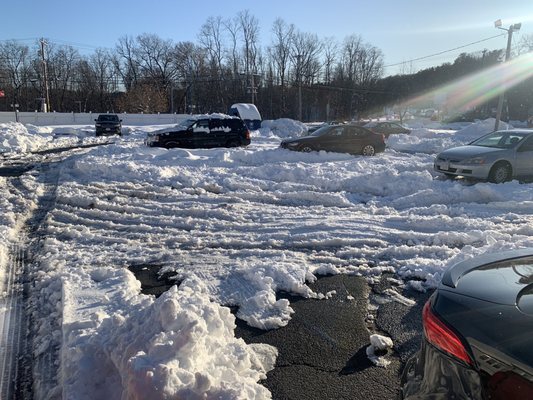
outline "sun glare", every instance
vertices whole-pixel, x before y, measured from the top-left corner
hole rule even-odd
[[[499,95],[503,92],[517,85],[533,76],[533,53],[529,53],[512,60],[460,79],[410,99],[402,103],[402,108],[407,108],[411,107],[424,108],[432,105],[453,112],[459,112],[474,108]]]

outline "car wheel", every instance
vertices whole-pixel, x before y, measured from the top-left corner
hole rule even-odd
[[[495,164],[490,171],[489,176],[489,180],[490,182],[499,184],[510,180],[512,176],[512,170],[510,164],[506,162],[500,162]]]
[[[165,145],[166,148],[170,148],[179,147],[179,142],[175,141],[170,141],[172,142],[167,142]]]
[[[375,154],[375,150],[374,146],[370,145],[365,145],[362,150],[362,155],[367,156],[374,156]]]
[[[302,145],[299,149],[299,151],[306,153],[309,153],[313,151],[313,150],[310,146],[306,145]]]

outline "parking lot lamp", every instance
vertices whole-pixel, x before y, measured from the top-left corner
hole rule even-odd
[[[521,23],[517,23],[512,25],[507,29],[502,27],[502,23],[500,19],[494,22],[495,28],[504,30],[508,32],[508,38],[506,51],[505,62],[506,62],[510,59],[510,55],[512,40],[512,35],[514,31],[518,32],[521,27]],[[494,130],[497,131],[499,127],[502,111],[504,99],[505,91],[503,87],[499,97]]]

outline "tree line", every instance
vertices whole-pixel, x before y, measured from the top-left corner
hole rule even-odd
[[[351,119],[364,116],[387,105],[393,105],[414,94],[499,62],[502,55],[502,50],[461,55],[452,63],[414,73],[407,72],[383,78],[384,60],[382,51],[353,33],[340,41],[333,37],[319,38],[316,34],[302,31],[280,18],[272,24],[270,44],[261,46],[258,19],[248,11],[242,11],[232,18],[209,17],[201,27],[196,41],[174,42],[149,33],[121,37],[112,49],[96,49],[91,55],[83,55],[73,46],[40,41],[31,46],[12,40],[0,42],[0,89],[6,94],[0,101],[0,111],[12,110],[17,103],[20,111],[41,110],[44,102],[48,103],[49,111],[65,112],[194,113],[226,112],[231,104],[241,102],[255,102],[265,119],[288,117],[305,121],[318,120]],[[533,105],[526,93],[520,93],[521,98],[518,102],[525,111]]]

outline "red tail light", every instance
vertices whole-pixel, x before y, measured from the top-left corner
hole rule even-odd
[[[250,132],[247,128],[245,135],[245,138],[248,139],[250,139]]]
[[[464,346],[460,338],[443,323],[431,310],[430,302],[428,300],[423,309],[423,324],[425,336],[429,343],[430,343],[441,350],[470,365],[474,364],[473,363]]]

